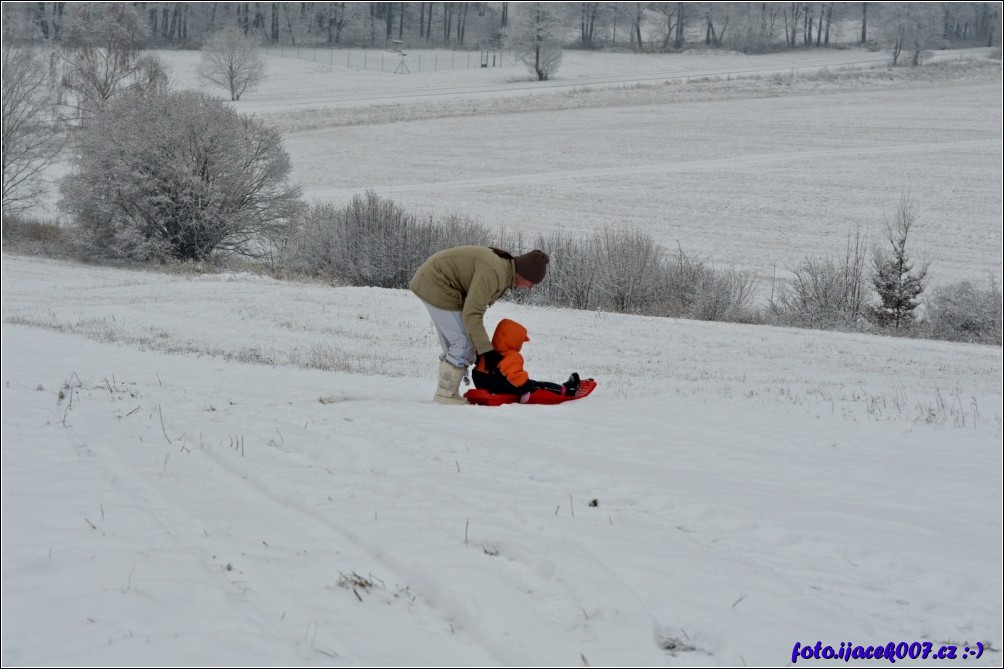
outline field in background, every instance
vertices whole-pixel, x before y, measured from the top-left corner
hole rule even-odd
[[[303,184],[306,198],[342,204],[368,188],[414,211],[465,213],[493,225],[533,233],[560,229],[585,235],[606,227],[626,226],[647,231],[670,250],[678,245],[717,264],[752,269],[765,284],[807,257],[841,257],[849,233],[859,226],[873,244],[881,243],[885,220],[893,215],[902,193],[912,194],[919,220],[911,241],[915,253],[932,260],[931,282],[935,285],[1001,275],[1001,84],[999,67],[972,67],[967,58],[987,56],[986,50],[937,54],[944,63],[911,81],[880,74],[886,55],[852,50],[819,54],[734,55],[568,54],[556,80],[538,88],[517,67],[404,75],[357,71],[287,58],[269,58],[270,81],[238,103],[238,109],[270,116],[286,130],[296,180]],[[198,55],[178,53],[170,63],[180,86],[197,83],[192,72]],[[849,68],[880,67],[857,78]]]
[[[912,195],[919,219],[910,241],[914,254],[932,261],[931,286],[966,280],[983,285],[991,275],[1001,280],[1001,76],[987,49],[936,52],[933,63],[919,69],[887,69],[888,54],[853,49],[749,56],[718,52],[668,55],[568,52],[554,82],[531,82],[520,67],[392,74],[274,55],[267,58],[268,81],[235,104],[240,111],[266,116],[284,130],[295,180],[303,184],[306,199],[341,204],[369,189],[415,212],[464,213],[495,227],[545,233],[558,229],[585,236],[608,226],[645,230],[671,251],[679,246],[718,265],[752,270],[760,279],[761,300],[769,294],[771,282],[807,257],[842,257],[848,234],[859,226],[872,244],[881,244],[884,225],[905,192]],[[175,87],[214,91],[198,78],[199,52],[161,51]],[[36,213],[55,217],[56,191]],[[54,180],[67,169],[62,162],[49,171]]]

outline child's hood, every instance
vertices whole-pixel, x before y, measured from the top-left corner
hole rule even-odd
[[[505,353],[509,351],[513,351],[520,352],[523,343],[530,341],[527,330],[525,327],[518,323],[509,319],[502,319],[497,326],[492,341],[493,348],[501,353]]]

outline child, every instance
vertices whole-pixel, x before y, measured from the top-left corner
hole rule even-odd
[[[495,394],[508,394],[521,395],[521,403],[526,403],[532,391],[542,389],[562,395],[574,395],[580,384],[579,374],[573,373],[564,384],[552,383],[532,380],[523,368],[524,361],[520,353],[523,343],[530,341],[525,327],[515,321],[504,319],[498,323],[492,341],[493,348],[503,355],[496,369],[488,371],[483,358],[479,360],[472,373],[473,382],[476,388],[483,389]]]

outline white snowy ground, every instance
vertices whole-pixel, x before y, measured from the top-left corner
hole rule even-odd
[[[537,378],[561,380],[573,369],[598,378],[600,388],[587,400],[554,407],[441,407],[430,402],[437,346],[424,310],[407,291],[285,283],[248,275],[165,275],[3,255],[2,353],[3,665],[785,665],[795,644],[919,642],[957,646],[961,665],[1000,666],[1002,615],[1001,349],[993,347],[533,308],[501,302],[489,310],[489,327],[505,316],[528,326],[527,367]],[[961,655],[979,641],[986,649],[979,660]]]

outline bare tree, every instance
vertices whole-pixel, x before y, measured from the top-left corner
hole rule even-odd
[[[903,3],[895,5],[895,13],[892,19],[893,38],[892,51],[892,65],[896,67],[903,50],[907,50],[911,55],[911,65],[916,66],[920,65],[923,53],[927,49],[931,47],[940,32],[934,11],[927,3]]]
[[[76,109],[80,118],[86,118],[100,110],[112,96],[127,92],[160,92],[167,88],[167,75],[159,60],[155,56],[139,54],[149,35],[149,31],[140,19],[135,9],[123,3],[81,5],[68,33],[64,50],[57,55],[63,70],[62,85],[73,96],[66,104]]]
[[[642,2],[635,2],[633,8],[632,25],[631,30],[632,42],[636,42],[636,48],[640,51],[643,47],[643,40],[641,28],[645,18],[645,14],[649,8],[650,4]]]
[[[45,191],[42,175],[62,148],[55,129],[54,96],[48,82],[45,68],[30,46],[6,39],[3,44],[2,95],[2,204],[5,214],[30,208]]]
[[[599,3],[595,2],[581,2],[579,17],[580,23],[580,44],[585,48],[593,48],[594,44],[594,38],[597,21],[600,15]]]
[[[510,45],[520,53],[520,57],[531,73],[535,74],[539,81],[547,80],[558,71],[562,58],[562,50],[558,38],[560,24],[553,4],[544,2],[533,2],[516,6],[519,13],[514,19],[510,31]]]
[[[717,3],[707,3],[705,6],[705,46],[721,47],[728,27],[729,21],[728,4],[720,5]],[[739,48],[744,49],[741,45]]]
[[[245,91],[254,88],[264,79],[265,69],[257,41],[254,37],[246,35],[238,28],[227,28],[215,34],[207,43],[202,52],[202,60],[199,72],[204,79],[228,90],[232,101],[239,100]]]
[[[861,29],[860,44],[867,44],[867,24],[868,26],[867,15],[868,4],[867,0],[866,2],[861,2],[862,8]]]
[[[665,18],[665,34],[661,45],[663,49],[667,49],[678,30],[678,23],[674,24],[674,20],[678,20],[684,3],[676,2],[658,2],[652,4],[653,9]]]

